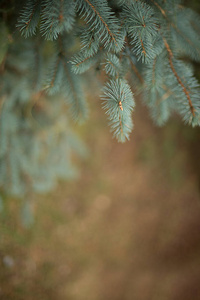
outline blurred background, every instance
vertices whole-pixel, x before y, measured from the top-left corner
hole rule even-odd
[[[184,125],[177,117],[171,120],[162,128],[155,127],[149,117],[149,113],[137,98],[134,116],[134,129],[130,141],[124,144],[117,143],[109,132],[106,118],[97,95],[90,95],[88,101],[90,105],[90,117],[87,123],[76,128],[77,132],[86,143],[89,153],[83,161],[74,159],[80,170],[80,176],[75,180],[66,182],[60,181],[54,191],[45,195],[35,195],[28,199],[31,207],[26,214],[23,200],[9,197],[4,202],[0,201],[0,299],[7,300],[67,300],[196,300],[200,299],[200,165],[199,157],[200,149],[200,128],[194,129]],[[199,10],[199,3],[194,1],[194,8]],[[25,218],[23,214],[22,206],[25,210]],[[197,65],[197,75],[200,72]]]
[[[0,240],[0,299],[13,300],[46,299],[95,300],[108,299],[115,300],[122,299],[133,300],[162,299],[181,300],[200,299],[200,193],[200,168],[199,163],[200,141],[200,130],[184,126],[180,120],[172,120],[163,128],[154,127],[145,108],[138,103],[134,115],[135,128],[130,142],[120,144],[113,140],[108,130],[104,113],[101,109],[99,99],[90,97],[89,101],[93,105],[90,120],[81,129],[81,134],[86,140],[90,153],[89,157],[79,165],[80,175],[76,181],[59,183],[55,191],[44,196],[35,196],[31,204],[35,219],[31,226],[24,226],[21,221],[21,200],[8,199],[1,213]]]

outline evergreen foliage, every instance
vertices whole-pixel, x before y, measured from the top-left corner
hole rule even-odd
[[[140,93],[144,103],[148,106],[153,120],[159,125],[163,125],[173,113],[179,114],[185,123],[195,126],[200,126],[200,86],[194,75],[193,61],[200,62],[200,19],[197,13],[183,6],[180,0],[44,0],[11,1],[11,4],[3,0],[1,4],[1,23],[0,82],[1,115],[0,122],[0,185],[19,195],[26,193],[27,185],[37,190],[47,190],[54,184],[57,177],[68,177],[71,169],[70,160],[72,150],[81,148],[77,139],[71,132],[69,120],[70,116],[77,122],[83,122],[88,116],[88,105],[86,101],[84,83],[87,79],[88,72],[104,72],[105,82],[101,99],[108,118],[111,130],[119,142],[128,140],[133,127],[132,114],[135,103],[133,93]],[[134,84],[131,91],[130,83]]]
[[[123,142],[128,138],[133,126],[131,115],[134,105],[133,95],[129,86],[125,81],[119,79],[115,80],[108,82],[104,89],[104,97],[101,98],[105,101],[104,107],[108,116],[109,121],[110,119],[110,124],[115,137],[119,140]]]

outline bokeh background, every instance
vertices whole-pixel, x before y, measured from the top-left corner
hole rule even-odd
[[[109,132],[106,119],[97,95],[89,95],[90,118],[86,124],[75,129],[85,141],[90,153],[84,161],[76,161],[81,173],[77,180],[69,182],[60,182],[54,191],[46,195],[35,195],[31,200],[31,209],[35,219],[27,226],[22,222],[21,211],[23,200],[7,198],[4,208],[0,208],[0,299],[5,300],[112,300],[200,300],[200,162],[199,158],[200,148],[200,130],[185,126],[177,116],[173,118],[162,128],[155,127],[149,117],[148,112],[138,99],[134,115],[135,126],[130,142],[123,144],[117,143]],[[194,1],[194,7],[199,10],[199,3]],[[197,76],[200,71],[197,65]]]
[[[200,148],[200,130],[184,126],[180,120],[172,119],[164,128],[156,128],[152,123],[145,108],[138,104],[134,114],[135,129],[131,137],[131,141],[124,144],[117,143],[108,131],[107,123],[98,98],[89,97],[92,107],[91,117],[87,124],[79,129],[86,140],[91,153],[84,162],[79,163],[80,175],[78,180],[70,182],[61,182],[55,191],[44,196],[35,196],[32,202],[35,218],[34,223],[28,227],[22,224],[20,214],[22,202],[18,199],[9,199],[1,214],[0,241],[0,299],[11,300],[53,299],[88,300],[108,299],[113,300],[136,300],[159,299],[183,300],[200,299],[200,184],[199,152]]]

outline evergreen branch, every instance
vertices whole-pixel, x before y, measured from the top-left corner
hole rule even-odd
[[[80,38],[82,46],[81,52],[82,50],[85,54],[85,56],[89,57],[95,55],[99,51],[100,45],[100,40],[98,35],[93,31],[95,30],[90,30],[89,26],[87,24],[82,31],[81,31],[79,35],[80,35]]]
[[[39,22],[41,7],[41,2],[40,0],[36,0],[32,1],[33,0],[28,0],[26,5],[22,12],[20,17],[16,26],[17,27],[19,28],[22,35],[26,38],[36,33],[36,28]]]
[[[43,0],[43,11],[42,13],[40,29],[45,38],[49,40],[57,39],[59,34],[64,32],[65,31],[69,32],[73,27],[75,19],[75,6],[73,1],[67,0]]]
[[[191,45],[192,48],[195,49],[195,50],[198,54],[199,58],[200,56],[200,49],[194,44],[195,43],[190,40],[192,39],[190,39],[181,32],[177,27],[178,26],[174,26],[176,25],[172,23],[170,25],[174,28],[177,33],[190,45]]]
[[[107,30],[109,35],[110,35],[111,38],[114,42],[117,48],[118,45],[115,37],[115,34],[112,33],[107,24],[103,19],[99,12],[97,10],[92,3],[88,0],[83,0],[87,2],[94,12],[100,19],[102,23],[103,23]]]
[[[124,6],[122,12],[122,18],[124,19],[124,23],[126,27],[128,35],[130,38],[130,43],[133,47],[132,48],[133,53],[135,53],[139,61],[141,58],[142,62],[148,63],[158,54],[160,50],[157,46],[155,42],[158,36],[158,30],[157,26],[158,22],[157,18],[155,16],[155,12],[150,6],[143,2],[139,1]]]
[[[89,57],[84,58],[82,61],[81,61],[75,64],[76,67],[78,67],[88,60],[89,59],[91,58]]]
[[[144,100],[150,111],[152,117],[155,123],[160,126],[164,124],[168,119],[170,115],[172,100],[173,102],[172,92],[170,90],[171,84],[173,89],[174,79],[174,74],[172,78],[168,78],[166,73],[169,73],[168,65],[167,52],[165,48],[161,54],[154,59],[151,64],[149,64],[145,71],[145,75],[144,90],[143,96]]]
[[[200,50],[194,42],[192,42],[192,40],[181,31],[180,30],[174,22],[172,22],[172,21],[168,16],[166,11],[154,0],[150,0],[160,11],[164,18],[169,22],[170,26],[172,26],[172,27],[178,34],[180,36],[190,45],[191,45],[192,48],[197,52],[199,57],[200,57]],[[181,24],[183,21],[183,19],[181,19]],[[194,58],[196,58],[195,56]],[[176,38],[177,40],[177,37]],[[192,54],[192,51],[191,52]]]
[[[114,15],[111,10],[106,0],[99,1],[97,0],[76,0],[77,9],[79,13],[85,20],[89,27],[89,31],[94,33],[99,39],[100,44],[109,51],[112,50],[118,53],[122,49],[124,40],[124,36],[120,29],[120,25],[118,19]]]
[[[119,77],[122,70],[120,69],[122,69],[121,65],[120,60],[115,54],[108,53],[107,56],[105,64],[105,68],[104,68],[106,72],[109,76],[115,77],[116,80]]]
[[[195,116],[195,110],[192,103],[189,93],[187,89],[183,83],[181,79],[177,73],[173,64],[172,57],[173,59],[173,54],[171,50],[169,45],[164,37],[163,36],[163,40],[168,53],[168,56],[171,69],[174,74],[174,75],[176,78],[187,98],[192,115]]]
[[[68,61],[64,45],[64,39],[61,39],[61,36],[59,36],[58,43],[61,59],[61,61],[63,68],[65,76],[63,76],[63,79],[62,86],[66,96],[66,100],[70,103],[70,108],[71,114],[74,120],[80,123],[86,119],[88,115],[88,109],[86,101],[81,86],[81,81],[79,76],[72,73],[71,69],[69,66],[69,61]],[[67,42],[67,47],[69,46]]]
[[[36,10],[36,8],[39,2],[39,0],[37,0],[37,1],[33,7],[32,12],[30,16],[28,21],[24,23],[26,24],[25,30],[26,29],[27,30],[29,25],[33,18],[34,14]]]
[[[104,89],[104,95],[101,97],[104,102],[103,108],[106,110],[106,114],[108,114],[108,118],[110,121],[111,130],[116,138],[121,142],[125,142],[126,139],[129,139],[129,135],[133,127],[131,115],[134,107],[134,102],[133,95],[129,86],[124,80],[119,79],[115,80],[110,80],[106,85]]]
[[[70,62],[71,62],[72,66],[72,71],[76,74],[80,74],[87,71],[90,68],[96,63],[98,57],[90,56],[87,57],[85,52],[82,49],[82,51],[74,56]]]

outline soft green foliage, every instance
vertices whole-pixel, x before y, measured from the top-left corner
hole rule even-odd
[[[41,21],[41,25],[40,27],[42,35],[44,35],[46,39],[50,40],[57,39],[59,34],[70,31],[72,28],[74,24],[75,18],[75,6],[73,1],[69,0],[54,0],[48,1],[42,1],[43,9]]]
[[[113,13],[108,5],[108,2],[105,0],[100,1],[96,0],[77,0],[76,3],[78,12],[88,25],[88,31],[93,32],[97,36],[100,41],[100,44],[108,51],[112,50],[113,51],[118,52],[122,49],[123,45],[123,39],[124,37],[120,29],[120,23]]]
[[[41,1],[35,0],[28,0],[21,14],[19,19],[19,23],[17,25],[20,29],[21,34],[25,37],[27,38],[28,37],[35,34],[38,23],[40,19],[41,3]]]
[[[46,66],[40,51],[35,47],[34,42],[22,39],[18,35],[16,43],[11,44],[7,53],[7,58],[3,67],[3,75],[0,82],[1,86],[1,100],[0,139],[1,143],[0,152],[0,187],[6,191],[16,196],[27,196],[31,191],[42,192],[47,192],[55,186],[58,178],[63,178],[68,179],[73,178],[77,175],[77,171],[72,162],[72,157],[75,153],[84,157],[86,153],[85,147],[80,141],[71,128],[67,112],[65,101],[72,102],[70,109],[77,114],[77,109],[72,107],[76,104],[68,95],[66,100],[61,96],[55,98],[50,96],[48,100],[42,90],[42,82],[41,78],[46,78],[45,74]]]
[[[85,94],[88,71],[95,77],[98,71],[105,82],[102,97],[103,106],[108,117],[111,130],[118,141],[124,142],[129,138],[133,127],[132,116],[134,101],[130,85],[133,85],[134,94],[140,93],[140,97],[147,106],[154,121],[159,125],[163,125],[173,113],[180,114],[184,122],[193,126],[200,126],[200,87],[194,75],[193,61],[200,62],[200,19],[197,13],[183,6],[180,0],[101,0],[31,0],[19,2],[12,0],[14,10],[9,10],[9,4],[3,3],[0,24],[3,42],[0,59],[1,87],[0,184],[16,194],[25,193],[28,185],[37,190],[46,190],[52,186],[58,177],[65,177],[65,171],[70,171],[70,157],[74,136],[71,132],[69,122],[70,117],[80,123],[88,117],[88,106]],[[22,177],[28,184],[21,186]],[[55,152],[60,158],[59,162],[54,157]]]
[[[123,18],[127,33],[130,38],[130,44],[133,45],[132,50],[136,57],[143,62],[150,62],[160,51],[160,45],[155,45],[155,42],[158,37],[158,21],[154,14],[154,10],[148,5],[141,1],[137,1],[123,7],[122,10],[122,18]]]
[[[108,119],[110,120],[110,124],[113,132],[117,139],[122,142],[129,138],[129,135],[133,127],[131,115],[134,105],[134,101],[132,93],[129,86],[125,81],[117,79],[116,81],[112,80],[108,82],[104,89],[104,97],[102,97],[105,103],[103,107],[108,115]]]

